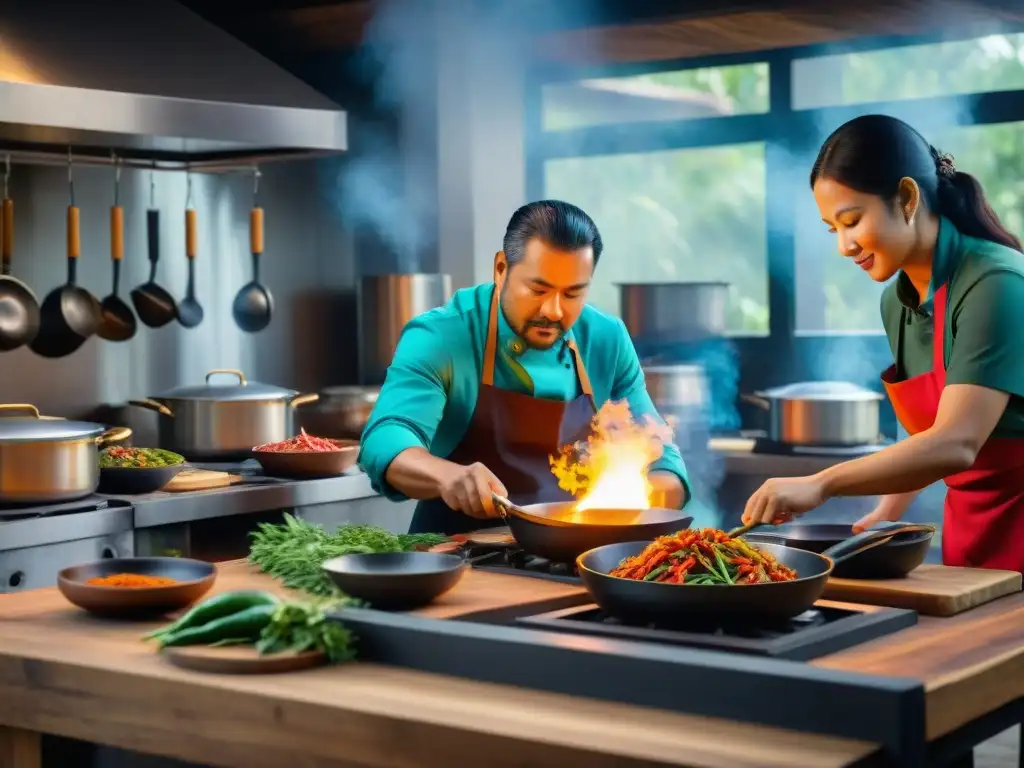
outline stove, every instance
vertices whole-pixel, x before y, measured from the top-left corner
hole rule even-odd
[[[909,610],[863,606],[863,611],[853,607],[818,605],[792,619],[770,623],[754,623],[740,619],[698,619],[691,617],[671,626],[659,625],[630,625],[612,618],[595,605],[590,604],[529,616],[517,617],[517,623],[530,628],[595,637],[679,646],[793,660],[805,661],[840,651],[917,624],[917,612]]]
[[[797,456],[820,457],[824,456],[847,457],[857,457],[871,454],[888,447],[891,443],[883,442],[861,445],[827,446],[823,445],[793,445],[772,440],[766,437],[757,437],[750,453],[765,455]]]
[[[470,545],[463,548],[464,555],[474,568],[483,571],[538,578],[551,581],[573,584],[581,584],[575,564],[553,562],[525,552],[511,542],[506,544]]]
[[[89,512],[121,507],[131,507],[132,503],[127,500],[103,497],[94,495],[83,499],[55,504],[50,504],[15,506],[0,506],[0,520],[15,520]]]

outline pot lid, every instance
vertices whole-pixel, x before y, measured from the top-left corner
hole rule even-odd
[[[874,391],[859,386],[849,382],[835,381],[812,381],[791,384],[767,390],[756,394],[763,397],[788,400],[797,399],[828,400],[882,400],[882,395]]]
[[[242,401],[290,400],[297,395],[297,391],[271,385],[248,381],[241,371],[233,369],[214,369],[206,374],[206,383],[202,385],[195,385],[176,388],[153,396],[154,400],[179,400]]]
[[[29,442],[55,442],[69,440],[85,439],[99,436],[106,429],[102,425],[90,422],[70,421],[57,417],[41,416],[34,405],[0,405],[0,443]]]

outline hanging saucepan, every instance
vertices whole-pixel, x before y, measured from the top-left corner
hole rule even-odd
[[[694,616],[710,616],[762,623],[789,619],[806,611],[821,597],[835,565],[871,548],[882,545],[900,533],[910,533],[907,526],[902,531],[870,530],[845,540],[819,554],[777,544],[757,543],[756,547],[795,571],[796,580],[749,584],[676,584],[621,578],[610,574],[624,559],[637,555],[649,545],[650,541],[627,542],[595,548],[580,555],[576,562],[583,583],[597,604],[607,613],[627,623],[678,623]],[[931,526],[919,526],[924,531]]]
[[[688,528],[694,518],[684,515],[682,511],[664,508],[652,508],[641,510],[617,509],[590,509],[582,512],[575,510],[576,502],[562,502],[519,506],[494,493],[493,499],[517,543],[524,551],[556,562],[571,563],[583,552],[596,547],[622,542],[649,541],[654,538]]]
[[[215,369],[206,374],[206,385],[177,388],[142,400],[132,400],[129,404],[158,412],[159,447],[181,454],[190,460],[219,461],[236,461],[251,458],[253,446],[286,440],[294,436],[294,410],[299,406],[319,399],[317,394],[300,394],[293,390],[248,381],[242,372],[234,369]],[[211,384],[209,380],[220,373],[237,378],[233,384]]]
[[[49,293],[42,304],[40,329],[30,346],[36,354],[49,358],[63,357],[77,351],[85,341],[95,333],[100,322],[100,303],[89,291],[77,285],[77,267],[81,249],[79,208],[75,204],[74,187],[69,164],[69,205],[67,211],[67,283]]]
[[[40,416],[38,409],[30,404],[0,404],[0,506],[11,506],[66,502],[86,497],[95,492],[99,482],[99,448],[106,444],[124,441],[133,434],[129,428],[107,429],[100,424]]]
[[[890,522],[876,526],[870,530],[884,530],[895,534],[893,538],[884,544],[871,548],[856,556],[836,562],[833,575],[838,578],[871,579],[887,579],[904,577],[924,562],[936,530],[934,526],[897,522]],[[759,546],[763,543],[773,543],[812,552],[821,553],[854,536],[851,524],[798,523],[763,527],[744,535],[745,540]]]
[[[834,381],[816,381],[798,383],[741,396],[742,400],[769,411],[768,437],[776,442],[797,446],[861,446],[874,445],[879,442],[879,403],[884,397],[879,393],[848,382]]]
[[[31,342],[38,332],[40,324],[40,307],[34,292],[23,282],[10,274],[14,239],[14,204],[8,193],[8,184],[10,173],[10,161],[7,157],[4,179],[4,191],[0,216],[0,351],[11,351]]]

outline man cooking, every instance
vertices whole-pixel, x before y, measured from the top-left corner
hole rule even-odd
[[[528,204],[515,211],[504,234],[503,249],[495,255],[493,281],[460,290],[446,304],[412,319],[403,331],[379,398],[362,436],[359,464],[376,490],[392,500],[419,499],[409,532],[436,532],[452,535],[495,525],[498,512],[491,498],[494,492],[524,505],[571,500],[550,470],[549,456],[558,456],[563,446],[588,437],[596,407],[610,400],[627,400],[635,420],[648,416],[661,421],[645,388],[644,376],[626,328],[620,320],[586,305],[587,292],[604,246],[595,223],[584,211],[566,202],[547,200]],[[677,447],[666,442],[662,456],[649,467],[656,505],[680,509],[689,497],[687,474]]]

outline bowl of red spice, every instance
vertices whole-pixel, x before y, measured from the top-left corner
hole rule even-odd
[[[359,442],[355,440],[337,440],[309,435],[303,428],[298,436],[287,440],[253,447],[253,454],[267,476],[291,479],[313,479],[340,476],[355,464],[359,450]]]
[[[108,558],[107,559],[63,569],[58,574],[58,588],[69,602],[93,614],[110,617],[133,617],[156,616],[179,610],[195,602],[210,590],[216,578],[216,569],[213,564],[191,559],[168,557]]]

